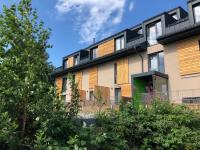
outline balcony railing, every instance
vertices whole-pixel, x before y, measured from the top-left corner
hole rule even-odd
[[[139,36],[134,38],[127,42],[127,47],[134,47],[135,45],[135,47],[146,42],[146,40],[144,36],[143,35],[139,35]]]

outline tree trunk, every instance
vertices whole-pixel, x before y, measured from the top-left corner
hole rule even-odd
[[[24,138],[26,127],[27,117],[26,106],[24,106],[23,109],[22,123],[22,130],[21,134],[22,140]]]

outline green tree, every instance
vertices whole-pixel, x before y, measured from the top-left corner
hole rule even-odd
[[[21,141],[29,143],[28,142],[35,131],[33,127],[38,125],[36,120],[40,119],[41,120],[48,117],[49,111],[53,109],[52,106],[55,95],[55,91],[52,83],[50,82],[49,77],[53,70],[52,65],[48,61],[48,55],[46,49],[52,46],[48,44],[48,40],[50,35],[50,29],[46,29],[43,22],[39,21],[37,15],[36,10],[32,9],[31,4],[31,0],[21,0],[18,4],[14,4],[9,8],[3,5],[3,11],[0,15],[0,76],[1,80],[0,85],[0,105],[3,105],[3,110],[8,113],[11,118],[17,122]]]

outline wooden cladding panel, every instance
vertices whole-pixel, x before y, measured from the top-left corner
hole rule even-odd
[[[97,67],[93,67],[95,68],[91,68],[89,71],[89,87],[90,89],[94,89],[97,84],[98,80],[98,71]]]
[[[80,98],[81,101],[85,101],[86,99],[86,91],[82,90],[79,90]]]
[[[68,62],[68,67],[73,67],[74,63],[74,58],[73,57],[69,57]]]
[[[121,88],[121,93],[122,97],[128,97],[128,98],[132,97],[132,89],[131,84],[125,84],[120,86]]]
[[[124,58],[122,59],[121,59],[116,62],[117,66],[117,84],[125,84],[129,83],[129,69],[128,58]]]
[[[106,42],[98,46],[98,57],[100,57],[114,52],[115,44],[114,39],[111,40]]]
[[[55,82],[57,90],[57,94],[60,95],[61,95],[62,89],[62,77],[57,77],[55,80]]]
[[[178,52],[179,57],[180,75],[185,76],[183,75],[188,75],[200,73],[200,55],[199,40],[199,36],[197,37],[189,38],[181,41],[176,44]]]
[[[78,72],[76,73],[75,74],[75,80],[78,85],[78,89],[81,90],[82,88],[82,80],[83,76],[82,78],[82,72]]]
[[[102,97],[105,102],[109,102],[110,100],[110,88],[109,87],[99,86],[95,86],[95,95],[97,95],[98,89]]]

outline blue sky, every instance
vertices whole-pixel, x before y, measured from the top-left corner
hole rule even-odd
[[[50,56],[49,60],[57,67],[62,64],[62,57],[63,57],[73,52],[86,47],[92,44],[93,38],[96,38],[96,41],[100,40],[119,31],[133,26],[140,23],[146,19],[147,19],[165,11],[172,9],[178,6],[180,6],[187,10],[187,5],[186,7],[187,0],[32,0],[33,5],[38,11],[39,18],[45,22],[45,26],[50,27],[52,31],[51,37],[49,42],[53,45],[53,49],[48,49],[49,56]],[[3,4],[7,4],[15,2],[19,0],[0,0],[0,12],[2,9]]]

